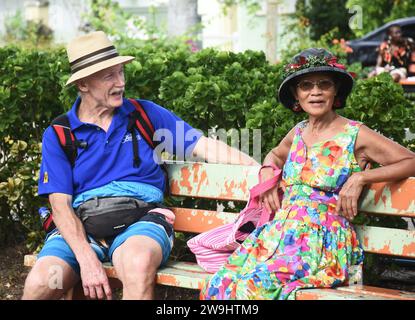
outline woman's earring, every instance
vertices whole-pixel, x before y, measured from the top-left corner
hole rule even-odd
[[[342,103],[341,99],[338,97],[336,97],[334,101],[334,108],[339,108],[341,107]]]
[[[293,108],[293,111],[297,112],[302,111],[302,108],[298,100],[296,100],[294,104],[292,110]]]

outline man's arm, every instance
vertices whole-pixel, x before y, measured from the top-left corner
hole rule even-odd
[[[380,52],[377,58],[376,67],[381,67],[382,63],[383,60],[381,54],[380,56]]]
[[[256,160],[252,158],[248,155],[236,149],[231,147],[222,141],[209,138],[202,136],[198,141],[195,146],[192,153],[193,157],[205,160],[210,163],[223,163],[227,164],[248,165],[260,165]]]
[[[376,66],[374,67],[380,67],[382,66],[383,58],[382,56],[385,49],[387,45],[385,42],[382,42],[376,50],[378,54],[377,57],[376,62]]]
[[[88,242],[86,234],[82,223],[76,215],[72,207],[72,196],[60,193],[53,193],[49,195],[49,199],[52,209],[54,222],[61,234],[68,244],[74,253],[77,260],[80,266],[82,283],[85,296],[89,296],[93,299],[104,299],[104,293],[107,299],[111,299],[112,295],[107,276],[96,254]]]

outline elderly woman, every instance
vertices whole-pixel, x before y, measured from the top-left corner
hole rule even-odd
[[[264,164],[274,164],[283,169],[282,180],[285,190],[281,205],[278,196],[277,186],[262,196],[265,207],[276,212],[272,221],[254,230],[242,245],[231,256],[226,263],[209,281],[201,292],[201,299],[294,299],[296,291],[301,288],[332,287],[340,285],[348,279],[348,266],[363,263],[363,252],[351,222],[357,213],[357,202],[364,185],[376,182],[399,180],[415,174],[415,154],[360,123],[337,115],[336,108],[343,108],[353,86],[353,78],[329,51],[314,48],[306,50],[295,56],[286,69],[283,82],[279,89],[279,99],[283,105],[295,112],[304,112],[308,114],[308,119],[297,124],[277,146],[264,158]],[[270,179],[273,174],[272,169],[264,168],[261,173],[262,180]],[[362,170],[371,162],[378,162],[382,167],[370,170]]]

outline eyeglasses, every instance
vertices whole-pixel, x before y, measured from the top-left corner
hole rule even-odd
[[[298,83],[297,86],[299,88],[303,91],[311,91],[314,87],[316,84],[318,88],[325,91],[330,89],[334,86],[334,82],[330,80],[326,79],[322,79],[317,81],[303,80]]]

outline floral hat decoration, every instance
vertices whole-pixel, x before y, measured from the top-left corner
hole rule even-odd
[[[295,108],[296,100],[290,88],[295,85],[299,77],[307,74],[325,72],[333,74],[335,81],[339,87],[335,101],[334,108],[344,108],[347,97],[350,93],[353,87],[355,75],[347,71],[345,66],[337,62],[337,57],[327,50],[322,48],[310,48],[301,52],[293,57],[290,63],[286,65],[283,74],[283,81],[278,90],[278,97],[280,102],[286,107],[295,111],[300,111]]]

